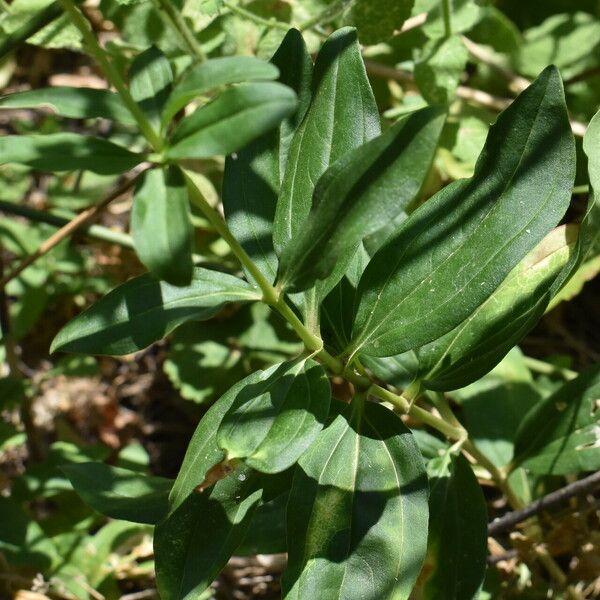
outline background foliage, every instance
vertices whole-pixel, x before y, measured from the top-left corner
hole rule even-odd
[[[380,457],[386,444],[375,435],[384,430],[391,440],[414,433],[416,443],[385,447],[397,463],[381,464],[382,478],[392,478],[393,464],[404,465],[399,476],[423,480],[418,463],[424,456],[429,480],[429,536],[418,506],[426,497],[419,489],[406,507],[388,505],[370,534],[408,556],[427,553],[423,569],[408,569],[405,596],[416,580],[416,598],[483,598],[598,597],[600,554],[597,502],[592,496],[568,504],[537,522],[486,537],[485,525],[515,506],[525,506],[598,468],[598,366],[600,353],[597,273],[600,267],[597,212],[590,213],[577,243],[571,224],[543,234],[560,222],[579,223],[600,186],[600,125],[597,117],[582,138],[600,103],[600,10],[595,0],[512,1],[440,0],[180,0],[170,3],[185,27],[155,0],[105,0],[83,3],[84,12],[148,120],[162,133],[176,117],[166,156],[183,160],[205,199],[224,213],[233,233],[271,282],[278,276],[296,300],[320,278],[315,297],[323,301],[322,328],[329,348],[339,352],[359,336],[352,351],[371,350],[361,362],[378,380],[406,390],[417,375],[428,384],[427,404],[443,414],[448,401],[483,457],[470,452],[475,467],[442,437],[413,417],[395,423],[378,405],[367,403],[367,456]],[[227,425],[237,417],[232,384],[274,385],[283,404],[305,397],[285,379],[302,371],[317,392],[325,375],[315,362],[294,360],[303,347],[293,330],[239,278],[244,268],[193,199],[189,209],[182,176],[173,168],[153,169],[136,182],[133,209],[130,193],[122,193],[95,215],[94,223],[70,235],[13,278],[10,273],[74,216],[102,201],[120,173],[138,164],[145,145],[129,112],[85,50],[80,31],[48,0],[1,2],[0,203],[2,368],[0,382],[0,596],[27,598],[138,598],[155,596],[157,576],[166,599],[178,587],[198,598],[278,598],[283,551],[287,549],[291,566],[281,582],[290,598],[320,583],[302,566],[308,496],[327,524],[332,510],[309,485],[317,478],[356,478],[357,500],[336,496],[337,518],[348,526],[368,503],[375,481],[363,454],[329,454],[333,441],[351,449],[361,438],[345,404],[351,391],[341,378],[332,380],[331,425],[319,435],[326,414],[314,414],[304,433],[314,442],[309,451],[293,442],[272,448],[265,430],[238,437]],[[539,168],[536,184],[522,190],[523,214],[498,201],[504,220],[522,228],[523,246],[498,261],[504,283],[475,311],[461,297],[444,313],[453,286],[442,277],[436,283],[437,320],[420,321],[398,335],[371,342],[360,333],[373,318],[387,320],[410,283],[402,273],[379,295],[377,264],[388,266],[397,249],[376,256],[356,293],[357,318],[352,332],[345,318],[366,259],[421,204],[424,231],[447,203],[455,203],[462,236],[477,250],[475,211],[487,210],[488,194],[510,170],[516,180]],[[214,437],[246,461],[213,489],[210,513],[191,490],[219,458],[206,453],[202,466],[184,461],[187,444],[198,456]],[[559,74],[563,81],[568,112],[556,134],[564,151],[531,166],[549,138],[543,122],[524,133],[527,109],[560,113]],[[310,78],[328,90],[327,56],[352,37],[345,27],[355,27],[370,84],[353,78],[361,63],[357,45],[342,53],[336,91],[310,100]],[[381,152],[412,135],[418,142],[401,148],[411,159],[397,162],[395,205],[383,202]],[[274,82],[289,56],[278,50],[291,26],[300,29],[316,67],[301,61],[285,81]],[[196,553],[189,564],[178,541],[203,547],[231,522],[241,527],[218,556]],[[278,459],[270,488],[252,471],[265,447]],[[414,537],[398,542],[387,527],[401,510],[410,511]],[[264,199],[260,213],[250,215],[238,204],[241,180]],[[465,252],[457,266],[492,259],[504,231],[487,231],[489,256]],[[286,501],[299,508],[290,529],[298,545],[285,548],[283,507]],[[203,55],[219,60],[212,73],[181,79]],[[179,112],[191,100],[212,98],[216,87],[223,90],[207,112]],[[421,237],[420,270],[431,270],[439,257]],[[104,295],[86,321],[87,337],[68,321]],[[127,317],[138,290],[144,289],[143,318],[131,323]],[[310,214],[314,183],[339,158],[318,189],[324,208]],[[11,40],[46,15],[47,23],[15,48]],[[468,284],[482,296],[496,288],[484,273]],[[494,469],[507,474],[512,495],[489,484]],[[538,222],[527,221],[534,206],[542,206],[548,192],[557,211],[540,211]],[[381,174],[361,196],[353,193],[366,171]],[[53,339],[55,350],[127,355],[120,358],[48,353]],[[105,328],[102,306],[122,314],[122,322]],[[327,576],[337,594],[345,579],[340,565]],[[335,258],[359,244],[358,259],[340,266]],[[500,167],[495,152],[505,142],[515,151]],[[322,146],[324,113],[333,126],[331,145]],[[69,96],[66,86],[91,88],[87,98]],[[300,455],[301,474],[291,483],[288,468]],[[190,528],[198,514],[211,522],[211,530]],[[273,134],[288,154],[269,154]],[[171,311],[158,310],[157,297],[177,304]],[[369,302],[374,293],[383,303],[374,317]],[[574,175],[574,185],[551,185],[562,176]],[[312,175],[305,180],[283,177],[294,170]],[[427,289],[406,313],[418,313]],[[360,212],[379,200],[370,220]],[[348,590],[365,584],[358,578],[345,581]],[[481,191],[477,199],[461,202],[473,188]],[[338,223],[359,234],[339,236]],[[569,128],[575,135],[576,165],[571,150]],[[250,116],[230,107],[254,107]],[[48,86],[44,96],[26,93]],[[402,242],[416,234],[406,226]],[[262,134],[285,118],[281,129]],[[566,288],[557,290],[578,265]],[[382,574],[379,590],[391,585]],[[448,114],[433,106],[448,103]],[[134,334],[122,336],[124,322]]]

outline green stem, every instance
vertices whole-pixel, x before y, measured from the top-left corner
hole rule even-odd
[[[275,305],[279,302],[279,296],[274,288],[265,277],[234,236],[221,216],[208,202],[196,184],[188,171],[182,169],[186,179],[191,202],[200,209],[209,222],[218,234],[224,239],[243,266],[249,273],[263,293],[263,301],[268,304]]]
[[[158,11],[162,14],[164,14],[165,18],[172,28],[179,36],[190,53],[199,62],[203,62],[206,58],[201,46],[185,21],[180,11],[176,10],[173,4],[170,0],[154,0]]]
[[[444,420],[458,427],[461,427],[461,425],[451,408],[448,402],[443,393],[434,392],[427,395],[437,409]]]
[[[524,507],[524,504],[514,491],[508,481],[506,474],[497,467],[471,440],[467,439],[464,444],[463,447],[476,461],[488,471],[491,477],[494,482],[506,496],[509,503],[513,509],[520,509]]]
[[[257,24],[272,28],[280,29],[287,32],[290,29],[291,25],[274,19],[266,19],[233,3],[228,0],[223,0],[223,4],[228,10]]]
[[[589,193],[591,187],[587,184],[583,184],[578,186],[574,186],[572,190],[572,194],[585,194]]]
[[[557,374],[568,380],[574,379],[578,376],[577,372],[565,368],[559,367],[541,360],[533,358],[534,357],[524,356],[524,362],[528,368],[538,373],[549,375],[553,375]]]
[[[448,38],[452,36],[451,11],[451,4],[452,0],[441,0],[442,4],[443,21],[444,23],[445,37]]]
[[[60,0],[61,4],[73,23],[79,30],[89,51],[98,63],[107,79],[114,87],[120,95],[122,100],[136,121],[142,133],[155,151],[160,152],[163,147],[163,140],[154,129],[139,106],[133,99],[120,74],[107,57],[106,53],[100,45],[91,29],[88,21],[77,8],[72,0]]]
[[[455,426],[423,409],[415,404],[416,396],[406,396],[404,393],[400,395],[393,392],[374,383],[369,389],[369,394],[388,402],[397,408],[399,412],[410,415],[437,430],[450,439],[457,441],[463,441],[466,437],[466,432],[462,426]]]
[[[345,371],[343,362],[330,354],[323,347],[323,342],[321,338],[313,333],[297,316],[284,299],[264,276],[251,258],[233,235],[219,213],[211,206],[195,183],[189,171],[182,170],[187,180],[190,197],[193,204],[199,208],[218,234],[225,240],[234,254],[261,290],[263,295],[263,301],[277,310],[296,332],[309,352],[314,353],[316,358],[324,364],[335,374],[341,374]],[[353,373],[348,375],[349,381],[360,387],[365,387],[371,383],[368,379]]]

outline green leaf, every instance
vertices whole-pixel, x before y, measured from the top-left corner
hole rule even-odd
[[[586,212],[581,222],[579,237],[569,263],[553,286],[552,295],[557,296],[563,288],[567,284],[578,274],[577,280],[582,276],[578,271],[589,257],[600,251],[600,160],[598,150],[600,146],[600,111],[591,120],[584,136],[583,149],[586,156],[590,186],[590,190]],[[572,285],[577,286],[576,278]],[[590,264],[585,265],[588,269]]]
[[[600,255],[583,263],[575,272],[568,281],[552,299],[545,311],[546,313],[551,311],[560,303],[571,300],[581,293],[586,283],[593,280],[600,272]]]
[[[126,125],[136,125],[135,121],[121,100],[119,95],[108,90],[88,88],[78,88],[61,86],[42,88],[9,94],[0,98],[0,109],[38,108],[47,107],[54,111],[58,115],[74,119],[103,118],[113,120]]]
[[[260,299],[259,294],[247,283],[233,276],[196,266],[190,287],[176,287],[158,280],[149,274],[134,278],[114,289],[61,329],[52,343],[51,352],[60,351],[95,354],[127,354],[142,349],[165,336],[183,323],[192,320],[205,320],[217,313],[224,304],[231,302],[246,302]]]
[[[393,35],[396,30],[400,30],[405,20],[410,17],[415,0],[383,0],[375,3],[371,0],[354,0],[350,5],[346,20],[350,24],[355,26],[358,30],[360,41],[365,44],[374,44],[385,41]]]
[[[224,416],[245,384],[239,381],[211,407],[201,420],[190,442],[181,468],[170,495],[170,512],[168,517],[156,527],[154,539],[157,581],[161,596],[166,600],[194,599],[207,588],[245,537],[251,522],[251,517],[262,494],[256,487],[254,477],[246,466],[242,466],[214,486],[200,493],[193,490],[204,481],[208,471],[225,458],[223,451],[217,445],[217,431]],[[259,372],[255,375],[257,382],[260,377]]]
[[[254,556],[258,554],[275,554],[287,552],[286,529],[286,509],[289,498],[288,494],[282,494],[274,499],[259,506],[253,514],[250,526],[243,542],[235,550],[235,555],[248,556]]]
[[[0,520],[0,550],[13,567],[19,566],[44,571],[50,568],[53,563],[58,563],[60,558],[52,542],[46,535],[40,525],[28,515],[22,507],[12,498],[0,496],[0,512],[3,516]]]
[[[276,365],[262,372],[258,381],[255,374],[250,376],[249,381],[237,395],[234,402],[221,423],[217,436],[219,446],[224,450],[229,460],[241,457],[248,466],[265,473],[275,473],[283,471],[293,465],[315,439],[321,430],[328,414],[331,394],[329,383],[324,370],[319,364],[305,358]]]
[[[600,111],[591,119],[583,139],[583,149],[588,159],[588,172],[590,183],[590,194],[586,214],[582,220],[580,238],[581,242],[580,253],[580,261],[588,259],[593,251],[600,251]]]
[[[385,225],[403,211],[415,199],[429,170],[445,118],[445,112],[438,108],[425,108],[402,119],[380,136],[347,153],[333,164],[320,178],[315,189],[312,209],[301,230],[286,248],[281,257],[278,286],[296,291],[312,287],[316,280],[328,277],[340,261],[349,260],[355,253],[359,242]]]
[[[129,72],[130,91],[133,98],[140,106],[155,129],[160,129],[161,115],[171,92],[173,74],[168,60],[162,51],[155,46],[152,46],[135,57]]]
[[[173,481],[164,478],[152,476],[102,463],[83,463],[66,465],[61,468],[68,478],[78,494],[86,503],[99,512],[109,517],[139,523],[156,524],[166,516],[168,509],[168,497]]]
[[[49,49],[60,48],[77,49],[81,47],[81,33],[70,20],[66,14],[53,14],[51,5],[55,3],[54,0],[13,0],[10,5],[10,11],[3,10],[0,19],[0,27],[7,34],[28,32],[27,43]],[[46,16],[36,25],[37,17]]]
[[[280,256],[289,243],[303,228],[311,208],[314,189],[317,181],[330,165],[354,148],[379,135],[380,131],[378,111],[366,73],[355,31],[350,28],[343,28],[332,34],[322,47],[316,60],[312,86],[312,100],[307,113],[291,142],[288,160],[277,205],[273,230],[274,247]]]
[[[424,600],[437,600],[441,598],[456,600],[471,600],[477,597],[485,576],[487,547],[487,508],[481,488],[469,464],[463,456],[447,454],[443,457],[436,459],[429,464],[430,488],[429,508],[430,512],[428,550],[423,572],[424,578],[420,597]]]
[[[193,232],[189,216],[188,194],[185,180],[181,172],[176,166],[149,170],[144,173],[136,186],[131,216],[131,230],[136,251],[142,263],[157,277],[174,285],[182,286],[189,285],[193,276],[192,243]]]
[[[431,104],[445,104],[453,100],[461,75],[465,69],[468,57],[467,50],[459,36],[455,35],[438,41],[432,41],[423,50],[424,57],[416,63],[414,71],[415,80],[424,98]]]
[[[352,600],[369,598],[402,600],[409,597],[425,556],[428,513],[427,500],[427,479],[419,450],[409,430],[387,409],[377,404],[355,400],[351,407],[339,406],[339,414],[328,428],[323,430],[311,448],[299,461],[290,494],[288,518],[289,559],[282,583],[285,599],[319,598]]]
[[[481,20],[485,14],[485,9],[479,5],[475,0],[451,0],[451,11],[450,15],[452,32],[455,34],[467,31],[477,24]],[[422,28],[423,32],[431,39],[438,39],[446,36],[446,32],[443,14],[442,1],[437,1],[434,8],[428,12],[427,19]]]
[[[173,89],[164,108],[161,119],[163,127],[189,102],[202,95],[221,86],[248,81],[278,79],[278,68],[272,64],[251,56],[228,56],[223,57],[212,58],[185,71]]]
[[[516,436],[514,465],[524,467],[535,473],[561,475],[572,474],[600,469],[600,418],[598,397],[600,399],[600,366],[596,365],[580,374],[577,378],[567,383],[543,402],[529,412],[519,428]]]
[[[517,60],[518,71],[527,77],[535,77],[547,64],[552,63],[556,65],[565,79],[570,78],[582,72],[599,64],[598,55],[600,44],[600,23],[596,16],[583,12],[574,10],[563,14],[552,15],[539,25],[527,30],[524,35],[524,42],[520,45]]]
[[[0,164],[13,163],[20,163],[42,171],[56,171],[87,170],[104,175],[120,174],[134,167],[145,159],[144,155],[131,152],[125,148],[102,138],[65,132],[43,135],[6,135],[0,138]]]
[[[273,69],[277,67],[280,73],[279,81],[295,91],[299,100],[298,110],[282,122],[279,128],[269,132],[226,159],[223,184],[223,208],[229,228],[269,281],[274,281],[277,268],[277,259],[273,248],[272,231],[281,178],[285,169],[290,142],[294,132],[304,116],[310,101],[310,84],[312,72],[312,62],[301,34],[292,28],[286,35],[272,59]]]
[[[237,547],[243,540],[251,524],[251,518],[262,496],[262,488],[256,489],[256,480],[247,467],[241,466],[213,487],[201,493],[192,492],[175,511],[155,528],[154,543],[157,582],[161,597],[165,600],[194,600],[209,586],[225,565]]]
[[[181,121],[174,130],[166,156],[171,159],[190,158],[204,158],[220,154],[229,154],[242,148],[251,141],[275,127],[286,117],[292,114],[297,108],[296,96],[292,90],[281,84],[272,82],[242,84],[226,90],[205,106],[199,108],[192,114]]]
[[[508,276],[502,284],[460,325],[448,333],[416,351],[420,365],[420,374],[427,388],[437,390],[451,390],[468,385],[492,369],[513,346],[519,342],[542,315],[551,295],[551,287],[567,265],[576,243],[576,226],[561,226],[546,236]]]
[[[511,54],[518,50],[521,41],[521,33],[517,26],[500,10],[493,6],[486,6],[483,18],[474,27],[469,33],[469,38],[474,42],[490,46],[497,52]]]
[[[196,322],[187,323],[176,330],[172,337],[163,367],[171,382],[184,398],[200,403],[212,403],[230,387],[232,381],[236,381],[256,370],[300,353],[304,347],[291,328],[264,303],[257,302],[242,307],[229,318],[200,323]]]
[[[525,255],[558,223],[569,205],[575,169],[574,143],[566,111],[561,80],[555,68],[550,67],[505,110],[491,129],[472,178],[455,182],[444,188],[402,222],[394,238],[375,254],[362,276],[358,290],[358,308],[353,330],[355,338],[347,352],[361,351],[376,356],[389,356],[420,346],[437,338],[456,327],[487,299]]]

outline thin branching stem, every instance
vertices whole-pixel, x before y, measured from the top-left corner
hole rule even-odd
[[[155,130],[140,107],[133,99],[120,74],[98,42],[90,26],[89,22],[75,5],[74,0],[59,0],[72,22],[81,33],[86,47],[99,65],[107,79],[118,92],[122,100],[136,121],[141,132],[156,152],[160,152],[163,147],[163,140]]]
[[[158,11],[162,15],[168,24],[176,33],[181,40],[183,45],[194,58],[198,62],[203,62],[206,58],[205,54],[200,43],[199,43],[191,29],[188,26],[181,12],[177,10],[171,0],[154,0]]]
[[[149,166],[137,167],[134,171],[126,177],[124,182],[110,193],[98,203],[82,212],[74,218],[69,221],[42,243],[38,249],[30,255],[25,258],[14,268],[0,278],[0,288],[19,275],[28,267],[40,258],[49,252],[65,239],[87,224],[114,200],[120,197],[132,187],[138,178]]]

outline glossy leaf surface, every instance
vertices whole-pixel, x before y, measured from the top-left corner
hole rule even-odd
[[[174,87],[165,105],[161,119],[163,126],[169,122],[179,110],[195,98],[222,86],[246,81],[278,79],[278,71],[275,65],[251,56],[226,56],[212,58],[185,71],[178,82]]]
[[[286,86],[273,82],[243,84],[226,90],[210,103],[201,107],[180,122],[175,129],[166,153],[169,159],[188,158],[204,158],[220,154],[229,154],[242,148],[254,139],[272,129],[297,109],[297,101],[294,92]]]
[[[20,163],[42,171],[55,171],[88,170],[101,175],[119,174],[131,169],[145,159],[144,155],[131,152],[125,148],[102,138],[80,135],[75,133],[65,132],[43,135],[6,135],[0,138],[0,164],[13,163]]]
[[[220,426],[217,437],[219,445],[226,453],[229,459],[240,458],[251,467],[265,473],[274,473],[282,471],[293,465],[315,439],[321,430],[328,415],[331,393],[328,380],[323,368],[313,361],[303,358],[274,366],[261,373],[259,382],[254,375],[250,376],[252,381],[240,390]]]
[[[80,119],[93,118],[105,118],[127,125],[136,125],[135,121],[121,100],[119,95],[111,91],[102,89],[57,86],[13,93],[0,98],[0,108],[8,109],[31,108],[50,108],[58,115],[70,118]]]
[[[139,54],[133,61],[129,74],[130,91],[133,98],[141,107],[155,129],[159,128],[161,115],[164,106],[171,92],[173,74],[167,57],[156,46],[152,46]]]
[[[510,349],[517,344],[541,317],[550,298],[552,285],[568,263],[577,239],[577,228],[561,226],[550,233],[509,275],[506,279],[464,322],[447,334],[416,351],[425,385],[428,389],[443,390],[457,389],[473,382],[495,366]]]
[[[385,225],[405,209],[418,193],[429,170],[445,118],[445,112],[437,108],[425,108],[401,120],[380,136],[347,153],[330,167],[320,178],[314,192],[312,209],[301,230],[282,254],[278,282],[282,287],[300,290],[313,286],[317,279],[323,279],[329,275],[341,258],[354,255],[358,242]]]
[[[480,486],[469,464],[463,456],[447,455],[433,460],[428,467],[430,479],[430,518],[427,556],[423,572],[422,596],[423,600],[437,600],[441,598],[449,600],[471,600],[477,597],[485,576],[487,547],[487,512],[485,500]]]
[[[131,230],[136,251],[141,261],[155,276],[172,284],[182,286],[190,284],[193,273],[192,250],[192,230],[189,214],[188,194],[184,177],[178,167],[157,168],[144,172],[136,187],[131,215]]]
[[[216,434],[223,417],[232,404],[237,394],[249,382],[248,378],[243,382],[239,382],[215,403],[201,420],[190,442],[181,468],[169,497],[170,507],[169,516],[156,528],[154,540],[158,586],[162,597],[168,600],[192,599],[198,596],[212,582],[246,534],[251,522],[251,517],[262,495],[260,488],[256,487],[250,470],[243,465],[228,476],[202,492],[194,492],[195,488],[204,481],[209,470],[225,458],[223,451],[218,447]]]
[[[590,195],[587,211],[581,226],[581,260],[586,260],[593,251],[600,252],[600,112],[598,112],[590,122],[583,141],[583,148],[588,160],[588,171],[590,183]]]
[[[299,104],[295,113],[283,120],[279,127],[252,142],[235,154],[226,158],[223,186],[223,206],[226,219],[230,229],[269,281],[274,281],[277,269],[277,258],[273,247],[272,234],[278,195],[292,135],[302,119],[310,101],[310,87],[312,71],[312,62],[301,34],[293,29],[287,33],[272,60],[271,68],[280,70],[279,81],[294,90],[297,95]]]
[[[168,509],[168,498],[173,482],[168,479],[149,475],[101,463],[90,462],[65,465],[60,468],[68,477],[75,490],[86,503],[99,512],[114,519],[120,519],[139,523],[156,524],[166,516]]]
[[[559,221],[569,204],[574,176],[574,145],[566,111],[561,81],[557,70],[550,67],[505,110],[491,129],[472,178],[448,185],[405,220],[392,240],[376,253],[363,274],[358,289],[358,308],[354,328],[354,340],[347,352],[363,351],[374,356],[388,356],[420,346],[439,337],[458,325],[486,300],[520,261]]]
[[[307,113],[292,140],[275,216],[273,235],[275,249],[280,254],[288,244],[303,228],[311,207],[313,192],[317,181],[327,168],[346,153],[380,134],[379,115],[362,59],[355,31],[349,28],[343,28],[332,34],[321,48],[316,60],[312,84],[312,100]]]
[[[570,474],[600,469],[600,415],[599,411],[600,385],[600,367],[596,365],[580,374],[577,378],[565,384],[541,404],[533,408],[526,416],[517,433],[514,464],[524,467],[535,473],[544,474]]]
[[[311,448],[299,461],[290,494],[288,518],[289,560],[282,584],[286,600],[316,597],[330,599],[359,600],[405,599],[409,596],[425,555],[428,513],[427,500],[427,479],[419,450],[409,430],[384,406],[366,402],[362,407],[355,401],[351,407],[343,406],[332,424],[323,430]]]
[[[196,267],[189,287],[177,287],[160,281],[149,274],[134,278],[114,289],[62,328],[53,341],[51,351],[61,351],[96,354],[127,354],[141,349],[160,339],[186,321],[209,319],[227,302],[246,302],[261,299],[249,284],[231,275]]]

